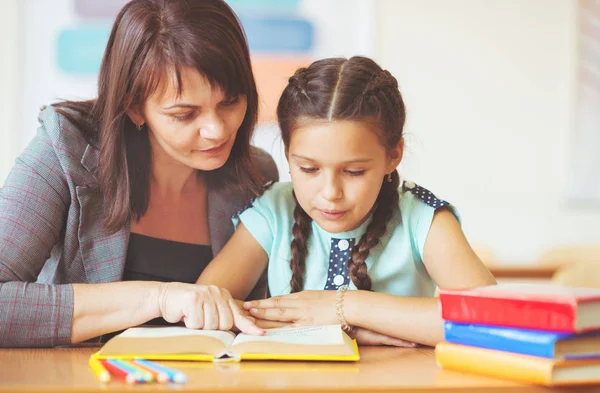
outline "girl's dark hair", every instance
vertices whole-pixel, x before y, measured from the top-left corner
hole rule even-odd
[[[137,130],[125,112],[132,108],[141,108],[146,100],[156,91],[164,80],[172,75],[176,78],[178,93],[182,91],[181,70],[189,67],[197,70],[209,80],[212,86],[219,86],[229,96],[244,94],[247,98],[247,110],[228,160],[223,167],[206,173],[209,184],[215,188],[233,184],[258,193],[263,180],[251,157],[250,140],[257,120],[258,98],[245,35],[238,19],[229,6],[222,0],[132,0],[125,5],[116,17],[106,48],[99,73],[97,98],[89,101],[66,101],[55,104],[56,109],[83,132],[88,142],[100,150],[98,173],[99,187],[103,193],[106,212],[106,227],[111,232],[115,232],[124,226],[130,218],[139,219],[146,211],[149,203],[151,154],[148,134]]]
[[[377,134],[383,146],[391,153],[401,142],[405,120],[405,106],[398,88],[397,80],[386,70],[382,70],[373,60],[363,57],[353,57],[349,59],[333,58],[316,61],[306,68],[299,68],[291,78],[280,99],[277,109],[277,115],[286,151],[289,149],[291,134],[299,126],[312,121],[327,121],[346,120],[368,122]],[[390,177],[382,178],[382,186],[376,201],[376,207],[366,231],[352,252],[348,267],[350,277],[358,289],[370,290],[372,285],[368,275],[366,261],[372,248],[376,246],[386,231],[386,227],[398,205],[399,196],[398,189],[400,181],[398,172],[394,170]],[[311,231],[311,219],[296,201],[294,213],[293,240],[291,246],[292,259],[290,263],[293,275],[290,284],[292,292],[302,291],[303,287],[308,241]]]

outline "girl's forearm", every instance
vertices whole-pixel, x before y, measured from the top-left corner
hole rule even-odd
[[[348,324],[360,327],[390,336],[417,343],[434,346],[443,339],[443,323],[439,306],[438,298],[423,298],[405,297],[390,295],[367,291],[347,291],[344,297],[344,313]]]
[[[160,316],[158,301],[163,283],[155,282],[130,281],[101,284],[73,284],[74,306],[71,339],[72,343],[78,343],[105,334],[141,324]]]

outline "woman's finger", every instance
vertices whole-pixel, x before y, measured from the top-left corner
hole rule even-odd
[[[233,317],[234,325],[236,327],[243,333],[260,336],[265,334],[265,330],[257,326],[254,322],[252,317],[248,317],[244,316],[242,312],[235,303],[233,299],[229,299],[229,304],[231,308]]]
[[[218,329],[219,323],[219,317],[216,304],[214,300],[211,295],[203,304],[204,318],[204,330],[214,330]]]
[[[189,305],[182,310],[183,317],[182,320],[187,328],[194,329],[204,329],[204,313],[202,303],[193,303],[195,304]]]
[[[229,300],[231,297],[228,291],[221,290],[217,297],[215,295],[215,301],[217,309],[218,315],[218,330],[231,330],[233,326],[233,316],[231,308],[229,304]]]

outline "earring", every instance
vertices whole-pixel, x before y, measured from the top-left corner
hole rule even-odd
[[[392,177],[391,173],[389,174],[387,174],[386,177],[388,183],[391,183],[392,181]]]
[[[144,125],[145,124],[138,124],[136,123],[135,125],[138,131],[141,131]]]

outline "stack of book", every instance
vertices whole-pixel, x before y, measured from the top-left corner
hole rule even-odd
[[[466,290],[440,290],[440,298],[445,328],[445,341],[436,346],[436,360],[443,368],[550,386],[600,383],[600,289],[572,288],[548,284],[505,284]]]

